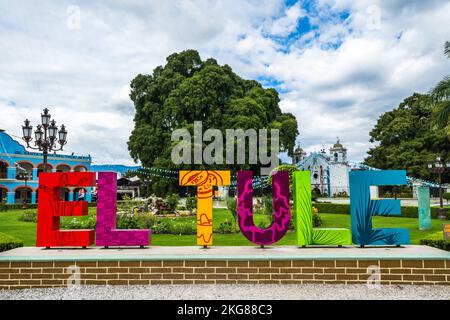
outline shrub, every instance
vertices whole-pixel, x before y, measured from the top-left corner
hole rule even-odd
[[[320,202],[313,205],[322,213],[345,214],[350,214],[350,204],[346,204],[324,203]],[[403,217],[418,218],[418,208],[411,206],[401,206],[401,216]],[[431,207],[431,216],[434,220],[438,217],[438,213],[439,209],[438,207]],[[450,217],[450,210],[446,208],[446,213],[448,220]]]
[[[37,215],[36,211],[24,211],[21,216],[20,216],[18,220],[24,222],[31,222],[36,223],[37,221]]]
[[[397,196],[399,198],[413,198],[413,194],[412,190],[410,191],[404,191],[400,192]]]
[[[153,214],[149,213],[145,213],[143,214],[139,214],[137,217],[138,225],[140,229],[152,229],[154,225],[155,225],[157,221],[157,217]]]
[[[171,234],[182,235],[193,235],[197,233],[197,229],[196,225],[193,221],[192,223],[185,223],[175,224],[177,223],[170,224],[169,222],[167,233]]]
[[[263,199],[264,214],[268,215],[272,215],[273,213],[273,201],[272,196],[264,196]]]
[[[188,211],[184,210],[185,211],[179,211],[179,216],[182,217],[187,217],[191,215],[192,213]]]
[[[10,236],[2,233],[0,233],[0,252],[6,251],[9,250],[16,248],[21,247],[24,245],[23,241]]]
[[[144,214],[135,215],[127,214],[117,214],[117,229],[151,229],[153,234],[166,234],[187,235],[191,235],[196,234],[197,230],[195,221],[191,221],[187,223],[176,223],[175,219],[158,219],[155,215],[148,213]]]
[[[318,210],[316,207],[312,207],[312,223],[314,228],[316,228],[322,226],[323,222],[318,212]],[[289,228],[290,229],[292,230],[295,229],[295,225],[294,211],[291,206],[291,216]]]
[[[0,204],[0,212],[4,211],[13,210],[23,209],[23,204]],[[27,204],[27,209],[37,209],[38,204]],[[91,202],[87,205],[90,207],[96,207],[96,202]]]
[[[61,220],[61,229],[95,229],[96,225],[96,216],[90,216],[85,219],[76,218],[68,219]]]
[[[176,208],[178,203],[178,195],[176,194],[171,194],[167,196],[165,200],[165,204],[169,210],[173,212]]]
[[[450,251],[450,240],[439,239],[421,239],[420,242],[421,245],[425,245],[437,248],[448,251]]]
[[[3,204],[3,210],[0,210],[1,211],[13,210],[22,209],[24,205],[22,204]],[[30,209],[37,209],[37,204],[27,204],[27,208]]]
[[[448,205],[450,198],[450,192],[447,192],[443,194],[443,200],[444,198],[447,202]]]
[[[292,217],[291,217],[289,226],[289,230],[294,230],[295,228],[295,219]]]
[[[323,222],[319,214],[318,213],[313,211],[312,218],[313,223],[313,227],[320,227],[323,223]]]
[[[418,218],[418,208],[416,207],[406,206],[402,206],[401,211],[401,216],[404,217]],[[439,214],[439,208],[437,207],[431,207],[430,209],[431,213],[431,217],[434,219],[438,218]],[[446,214],[448,220],[450,217],[450,210],[448,209],[446,209]]]
[[[153,225],[152,229],[152,233],[157,234],[167,234],[169,230],[170,226],[168,222],[159,220]]]
[[[125,213],[133,213],[143,211],[145,204],[142,200],[138,199],[131,199],[130,195],[125,194],[122,199],[124,200],[118,201],[117,202],[117,208],[118,212]]]
[[[188,209],[191,214],[195,208],[196,210],[197,202],[197,198],[195,196],[191,196],[191,197],[186,198],[186,204],[185,204],[187,211]]]
[[[228,234],[233,233],[236,231],[234,227],[234,224],[230,221],[226,220],[222,222],[221,222],[215,231],[216,232],[220,234]]]
[[[117,217],[116,227],[119,229],[137,229],[139,228],[139,224],[138,215],[128,214],[118,214]]]
[[[323,196],[317,188],[314,188],[311,192],[311,201],[313,202],[317,202],[318,198]]]
[[[315,203],[314,206],[319,212],[326,213],[345,214],[350,214],[350,205],[346,204],[323,203],[322,203]]]
[[[132,200],[131,196],[129,194],[125,194],[122,196],[122,200],[125,202],[128,202]]]
[[[226,204],[228,209],[231,213],[234,221],[237,223],[237,218],[238,214],[237,209],[237,199],[233,197],[227,197],[226,200]]]

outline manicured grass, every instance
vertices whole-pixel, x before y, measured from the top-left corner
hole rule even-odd
[[[35,246],[36,236],[36,223],[30,222],[26,222],[18,221],[24,211],[25,210],[19,209],[17,210],[11,210],[4,212],[0,212],[0,232],[10,235],[20,240],[24,241],[24,246]],[[92,214],[96,213],[96,208],[89,208],[89,213]],[[61,219],[72,219],[72,217],[65,217]],[[77,219],[86,219],[86,217],[77,217]],[[30,208],[26,211],[32,211]]]
[[[22,222],[18,220],[24,210],[13,210],[0,213],[0,232],[7,234],[24,241],[25,246],[34,246],[36,238],[36,224],[31,222]],[[432,220],[432,230],[426,231],[419,231],[418,226],[418,219],[414,218],[388,217],[383,217],[377,216],[373,218],[374,228],[410,228],[411,244],[419,244],[419,240],[437,232],[442,231],[442,224],[445,222],[438,220]],[[152,234],[152,245],[160,246],[165,245],[169,246],[196,245],[196,239],[195,235],[178,235]],[[320,215],[324,223],[323,228],[350,228],[350,215],[321,213]],[[254,245],[247,240],[241,233],[231,234],[220,234],[214,233],[213,240],[214,245]],[[231,221],[232,219],[231,213],[223,209],[214,209],[214,229],[222,222],[226,220]],[[295,245],[296,239],[294,231],[289,231],[283,239],[277,244],[282,245]],[[162,218],[162,220],[171,219],[176,223],[190,223],[195,222],[195,216],[172,219],[173,218]],[[266,221],[266,225],[270,224],[269,217],[257,214],[254,218],[257,226],[262,221]],[[95,208],[90,208],[90,214],[95,214]],[[66,219],[74,219],[72,218],[63,218]]]
[[[22,247],[23,245],[23,241],[5,234],[1,233],[0,234],[0,252],[7,251],[18,247]]]
[[[412,244],[420,244],[420,240],[432,234],[442,230],[442,225],[445,223],[441,220],[435,219],[432,220],[432,230],[424,231],[419,230],[418,222],[418,218],[391,217],[375,216],[373,219],[373,228],[406,228],[410,230],[410,238]],[[320,228],[329,228],[333,227],[338,228],[350,228],[350,215],[332,214],[320,214],[321,217],[324,223]]]
[[[196,235],[183,236],[175,235],[158,234],[156,235],[152,235],[152,245],[159,246],[196,246]],[[239,232],[235,234],[213,234],[213,245],[218,246],[257,246],[248,240]],[[286,235],[277,245],[295,245],[295,232],[289,231]]]
[[[214,209],[214,228],[218,227],[222,222],[229,221],[233,221],[232,214],[226,209]],[[161,221],[166,221],[171,220],[171,223],[178,224],[196,223],[196,216],[187,216],[189,217],[165,218],[160,218]],[[254,221],[257,226],[259,223],[264,222],[265,226],[269,226],[272,221],[268,220],[272,218],[264,215],[258,214],[254,216]]]
[[[28,222],[22,222],[18,220],[24,210],[10,210],[12,211],[0,212],[0,232],[14,237],[23,241],[24,241],[24,246],[34,246],[36,238],[36,223]]]

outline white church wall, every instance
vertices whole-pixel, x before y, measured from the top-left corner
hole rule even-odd
[[[348,166],[344,164],[332,164],[334,165],[330,165],[330,182],[331,196],[334,196],[332,195],[342,192],[346,192],[348,196],[349,194],[349,172],[350,170]]]
[[[329,154],[327,154],[323,148],[320,153],[314,152],[309,155],[304,159],[303,158],[306,154],[299,147],[297,154],[303,159],[301,163],[301,164],[296,161],[300,158],[294,158],[296,165],[303,170],[307,170],[311,172],[311,189],[318,188],[320,192],[332,197],[334,195],[345,192],[349,196],[349,176],[350,168],[347,164],[347,149],[342,145],[339,140],[329,149]]]

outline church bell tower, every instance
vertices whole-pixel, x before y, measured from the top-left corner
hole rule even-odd
[[[337,137],[337,141],[330,150],[330,159],[332,163],[346,163],[347,161],[347,149],[340,143],[340,139],[338,138]]]

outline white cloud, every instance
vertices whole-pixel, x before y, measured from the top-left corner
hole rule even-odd
[[[269,34],[276,36],[287,36],[291,33],[295,31],[297,27],[298,20],[306,15],[302,9],[299,2],[290,7],[286,10],[283,16],[271,21],[269,25]]]
[[[314,14],[303,9],[298,4],[287,8],[281,0],[211,1],[111,1],[107,2],[65,1],[15,2],[0,0],[0,107],[1,113],[0,126],[16,136],[20,135],[20,122],[28,116],[36,123],[42,108],[48,105],[59,123],[65,122],[69,129],[68,151],[93,155],[96,163],[131,163],[126,144],[133,125],[133,107],[128,95],[130,81],[139,73],[150,73],[157,66],[165,63],[165,57],[174,52],[190,48],[199,50],[203,58],[214,56],[221,64],[228,63],[240,76],[252,78],[263,76],[279,80],[283,89],[281,108],[297,115],[301,134],[298,140],[309,150],[330,146],[338,135],[347,147],[352,160],[361,160],[368,148],[369,132],[382,112],[397,106],[401,100],[415,91],[424,92],[449,72],[449,63],[442,54],[443,41],[450,39],[450,2],[446,1],[319,0]],[[307,15],[318,29],[308,30],[298,39],[285,39],[297,28],[299,19]],[[80,30],[67,28],[68,5],[77,5],[80,9]],[[343,22],[337,13],[346,10],[349,17]],[[373,8],[379,8],[379,24],[373,22],[377,17]]]
[[[341,9],[348,9],[350,13],[346,28],[352,32],[343,30],[343,25],[319,26],[327,32],[319,31],[320,36],[309,48],[297,48],[284,56],[279,56],[270,69],[277,78],[283,80],[286,87],[291,93],[285,95],[281,106],[297,115],[301,130],[300,142],[309,149],[313,149],[324,144],[329,145],[336,136],[340,136],[349,149],[350,159],[361,160],[369,147],[369,132],[382,112],[395,108],[406,97],[414,92],[426,92],[449,71],[449,62],[443,57],[442,50],[444,41],[450,39],[450,25],[446,17],[450,16],[450,2],[441,2],[437,7],[435,1],[416,3],[404,2],[398,6],[379,4],[381,14],[381,27],[378,31],[367,27],[367,9],[374,1],[367,2],[364,6],[358,1],[344,3],[338,3]],[[323,37],[329,41],[328,30],[334,28],[340,31],[330,33],[344,35],[341,46],[334,51],[323,47]]]

